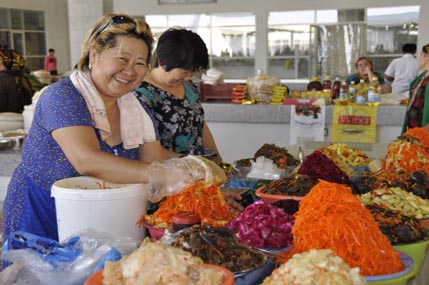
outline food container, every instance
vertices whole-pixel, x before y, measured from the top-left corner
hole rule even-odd
[[[187,227],[191,226],[195,224],[199,224],[201,222],[201,218],[200,217],[197,213],[191,212],[179,211],[178,213],[174,214],[172,218],[173,224],[173,231],[179,231]]]
[[[150,236],[152,239],[156,240],[160,239],[164,236],[166,228],[158,228],[149,223],[145,221],[144,220],[143,225],[146,229],[148,229]]]
[[[51,196],[55,198],[59,240],[62,241],[78,232],[91,228],[120,238],[129,237],[141,243],[145,236],[145,229],[136,224],[142,215],[146,214],[147,202],[146,198],[147,186],[144,184],[116,184],[107,182],[93,177],[82,176],[60,180],[53,184],[52,189]]]
[[[422,228],[428,230],[429,230],[429,218],[425,218],[427,219],[420,219],[419,222]]]
[[[11,140],[7,138],[0,138],[0,150],[4,150],[10,148],[12,144]]]
[[[216,269],[221,271],[225,274],[224,275],[223,281],[221,285],[234,285],[235,281],[234,274],[226,268],[219,266],[210,264],[206,264],[203,266],[210,268]],[[103,270],[101,270],[92,275],[85,281],[84,285],[102,285],[103,283]]]
[[[424,258],[429,244],[429,240],[426,240],[422,241],[413,243],[398,245],[394,245],[393,247],[397,250],[405,253],[412,257],[414,261],[414,271],[413,269],[414,274],[418,274],[420,271],[422,267]]]
[[[261,284],[266,277],[270,275],[273,271],[275,267],[275,259],[265,258],[264,262],[259,266],[251,270],[249,270],[241,272],[234,272],[235,281],[235,285],[254,285]]]
[[[266,186],[264,185],[256,190],[256,196],[258,197],[267,203],[269,203],[271,204],[281,200],[293,200],[300,201],[306,196],[295,196],[281,195],[267,194],[263,192]]]
[[[408,280],[414,276],[415,276],[414,265],[415,265],[412,257],[404,252],[401,252],[401,260],[405,267],[403,271],[392,274],[389,274],[377,276],[367,276],[365,277],[369,285],[406,285]]]
[[[368,165],[369,170],[373,173],[377,173],[382,170],[383,164],[383,160],[379,159],[374,159],[376,160],[372,160]]]

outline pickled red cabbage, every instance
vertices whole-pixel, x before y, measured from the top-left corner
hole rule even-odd
[[[254,203],[246,207],[236,218],[229,222],[226,226],[236,232],[240,241],[248,245],[259,248],[281,248],[290,246],[292,244],[293,238],[291,231],[294,223],[294,217],[286,212],[282,209],[266,203],[261,200]]]

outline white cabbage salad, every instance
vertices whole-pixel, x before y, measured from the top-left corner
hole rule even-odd
[[[224,273],[216,269],[206,267],[201,259],[184,250],[167,245],[159,241],[151,241],[147,237],[138,249],[137,249],[129,255],[116,262],[106,262],[103,274],[103,285],[161,285],[165,284],[186,285],[218,285],[222,284]]]
[[[344,285],[362,285],[367,284],[366,279],[360,275],[360,268],[352,268],[347,264],[330,249],[324,249],[320,250],[312,249],[308,252],[293,255],[291,259],[273,271],[272,275],[266,278],[262,285],[335,285],[339,284]]]

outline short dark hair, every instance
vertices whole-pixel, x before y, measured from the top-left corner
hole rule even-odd
[[[194,70],[207,69],[209,61],[207,48],[204,42],[200,36],[192,31],[181,28],[170,28],[163,33],[158,40],[154,58],[154,67],[163,66],[166,72],[176,68],[181,68],[185,70]]]
[[[415,54],[417,50],[417,48],[416,44],[412,43],[407,43],[403,45],[402,50],[403,53],[408,53]]]
[[[52,48],[51,48],[47,51],[51,52],[55,52],[56,51]]]

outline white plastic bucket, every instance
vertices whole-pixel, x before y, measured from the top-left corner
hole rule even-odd
[[[145,231],[144,227],[137,226],[136,223],[147,210],[146,189],[146,184],[116,184],[107,182],[100,179],[85,176],[77,177],[60,180],[54,183],[52,187],[51,196],[55,198],[59,240],[62,241],[79,232],[89,228],[121,238],[126,237],[130,237],[135,240],[141,242],[145,236]],[[104,186],[111,189],[100,189]]]

